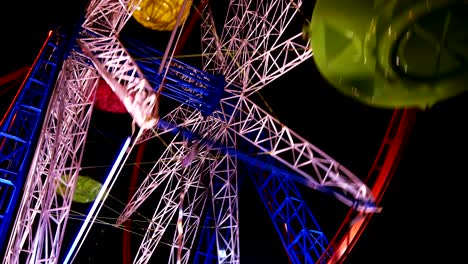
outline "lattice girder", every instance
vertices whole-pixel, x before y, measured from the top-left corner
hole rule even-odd
[[[247,98],[240,96],[237,100],[234,97],[221,103],[236,109],[229,127],[232,132],[237,134],[258,148],[262,152],[271,156],[293,171],[290,173],[285,172],[286,177],[291,177],[296,180],[305,185],[320,191],[333,192],[338,199],[349,206],[361,211],[368,212],[374,212],[379,210],[375,204],[373,195],[366,185],[356,176],[342,165],[315,146],[260,108],[253,102]]]
[[[87,63],[80,63],[87,60],[79,53],[72,51],[69,57],[64,63],[57,82],[51,102],[47,111],[42,133],[34,156],[15,224],[9,242],[3,263],[17,263],[21,259],[25,259],[27,263],[39,263],[44,262],[57,263],[65,228],[66,225],[84,148],[84,144],[91,117],[92,109],[98,78],[97,72]]]

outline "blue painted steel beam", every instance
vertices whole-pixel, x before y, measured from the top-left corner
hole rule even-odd
[[[206,264],[212,264],[218,262],[217,250],[216,245],[216,238],[214,230],[215,221],[213,215],[213,208],[211,203],[207,203],[207,208],[206,213],[204,217],[204,223],[201,229],[201,233],[200,233],[198,241],[199,241],[197,248],[195,252],[194,259],[193,263]]]
[[[2,254],[8,242],[9,234],[13,226],[12,221],[16,215],[18,203],[21,197],[22,190],[30,168],[30,164],[40,133],[45,114],[55,82],[57,78],[58,70],[62,63],[65,50],[62,44],[64,36],[56,32],[51,34],[46,40],[29,74],[26,78],[24,83],[16,99],[12,104],[10,111],[6,114],[4,122],[0,126],[0,249]]]
[[[208,116],[217,108],[224,93],[225,80],[223,75],[213,75],[200,70],[174,58],[171,61],[169,69],[165,66],[159,75],[158,71],[162,61],[163,53],[139,41],[126,37],[122,37],[122,42],[136,62],[149,82],[156,91],[161,87],[164,87],[160,94],[186,105],[193,107],[201,112],[204,116]],[[163,76],[165,79],[164,84],[161,86]]]
[[[276,173],[273,166],[271,171],[265,170],[249,174],[274,225],[291,262],[295,264],[314,264],[326,249],[329,243],[312,214],[294,182],[283,175]]]

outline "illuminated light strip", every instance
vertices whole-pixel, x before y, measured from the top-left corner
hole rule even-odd
[[[90,223],[94,223],[95,220],[105,200],[104,194],[108,192],[115,182],[115,175],[119,175],[119,173],[116,173],[119,166],[131,142],[131,137],[128,137],[123,145],[121,150],[112,167],[103,185],[94,202],[73,243],[69,250],[67,255],[63,263],[66,264],[76,256],[75,249],[79,249],[82,245],[85,239],[91,228]],[[100,207],[97,209],[98,205]]]

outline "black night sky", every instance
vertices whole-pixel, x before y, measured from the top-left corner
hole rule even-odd
[[[468,129],[466,125],[468,110],[468,98],[465,94],[440,103],[429,109],[419,111],[400,164],[382,200],[382,212],[374,215],[357,244],[345,262],[350,264],[371,263],[427,263],[460,263],[465,258],[462,246],[466,232],[465,213],[465,185],[468,143]],[[364,177],[368,172],[383,138],[392,110],[377,109],[366,106],[345,97],[329,86],[316,71],[312,59],[264,89],[266,101],[280,120],[355,173]],[[48,0],[30,3],[10,1],[1,6],[4,14],[1,18],[0,77],[32,62],[46,37],[48,30],[64,23],[72,22],[85,0],[66,1]],[[241,236],[241,263],[288,263],[278,239],[266,213],[262,214],[262,205],[253,186],[246,181],[241,192],[240,200]],[[97,112],[93,118],[90,139],[99,142],[91,145],[89,152],[94,149],[107,149],[98,164],[105,164],[113,159],[119,143],[129,131],[130,119],[126,114],[113,114]],[[82,263],[97,263],[110,258],[100,252],[109,253],[108,243],[115,248],[114,256],[120,251],[121,243],[116,243],[114,227],[101,225],[96,232],[96,241],[107,241],[92,246],[96,255],[93,260],[83,257]],[[334,217],[332,205],[336,201],[311,193],[310,198],[323,199],[323,204],[311,209],[324,230],[334,227],[344,216],[342,212]],[[0,97],[0,112],[2,116],[11,99],[11,91]],[[94,173],[103,175],[107,169],[103,168]],[[94,159],[90,156],[86,162],[92,163]],[[121,193],[122,199],[126,199],[126,193]],[[104,126],[100,120],[107,120]],[[338,204],[337,210],[343,210]]]

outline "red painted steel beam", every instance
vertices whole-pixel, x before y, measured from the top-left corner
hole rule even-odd
[[[371,189],[372,193],[376,199],[376,204],[379,204],[400,162],[404,148],[409,138],[412,126],[414,123],[418,109],[395,109],[378,153],[370,170],[365,181],[368,186],[372,185]],[[366,214],[357,212],[351,208],[344,221],[327,249],[317,263],[337,264],[341,264],[345,259],[356,243],[370,220],[373,214],[371,213]],[[331,253],[330,257],[327,256]]]

